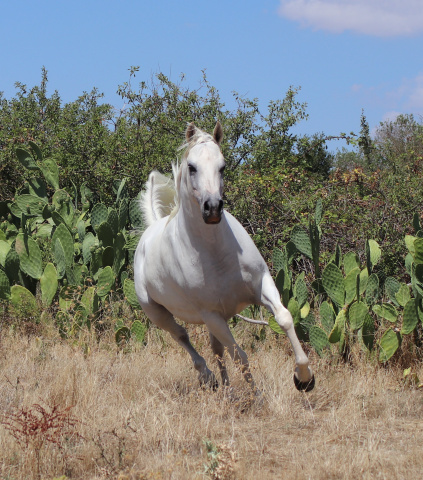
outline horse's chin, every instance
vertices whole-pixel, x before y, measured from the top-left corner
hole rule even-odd
[[[207,217],[203,216],[203,219],[206,224],[211,225],[215,225],[219,224],[221,220],[221,216],[217,217]]]

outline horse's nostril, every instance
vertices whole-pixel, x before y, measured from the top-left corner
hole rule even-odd
[[[204,210],[205,212],[209,212],[210,210],[210,206],[209,201],[205,201],[204,206]]]
[[[221,212],[222,212],[224,203],[222,202],[224,201],[220,200],[219,203],[218,211]]]

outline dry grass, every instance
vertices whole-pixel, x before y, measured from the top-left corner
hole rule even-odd
[[[200,389],[188,356],[165,335],[151,328],[147,347],[133,346],[128,352],[117,351],[113,340],[64,342],[50,335],[42,338],[3,334],[0,345],[0,410],[4,416],[0,428],[0,479],[55,478],[63,476],[74,479],[255,479],[384,479],[421,478],[423,467],[423,391],[402,384],[402,369],[384,369],[363,363],[358,369],[313,358],[317,388],[308,394],[297,392],[292,382],[293,362],[289,348],[281,341],[271,339],[247,349],[255,378],[263,393],[260,400],[253,399],[234,366],[228,361],[234,388],[229,392],[222,389],[216,392]],[[70,413],[75,424],[63,426],[63,436],[56,432],[55,441],[47,441],[41,428],[36,440],[19,445],[4,421],[23,408],[29,409],[34,405],[41,405],[45,411],[57,410]],[[208,361],[212,363],[205,336],[197,326],[191,330],[194,342]],[[423,370],[421,366],[413,367],[422,379]],[[251,343],[245,333],[245,344]]]

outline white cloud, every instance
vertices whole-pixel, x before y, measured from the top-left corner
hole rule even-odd
[[[421,0],[280,0],[279,15],[294,21],[298,21],[301,25],[318,30],[323,30],[335,33],[340,33],[345,31],[382,37],[415,35],[423,32],[423,9]]]

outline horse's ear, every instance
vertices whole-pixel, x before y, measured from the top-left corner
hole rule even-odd
[[[221,125],[219,121],[218,120],[214,129],[213,136],[213,137],[216,142],[219,146],[223,137],[223,130]]]
[[[187,142],[189,142],[195,133],[196,128],[193,122],[189,124],[186,130],[186,132],[185,134]]]

